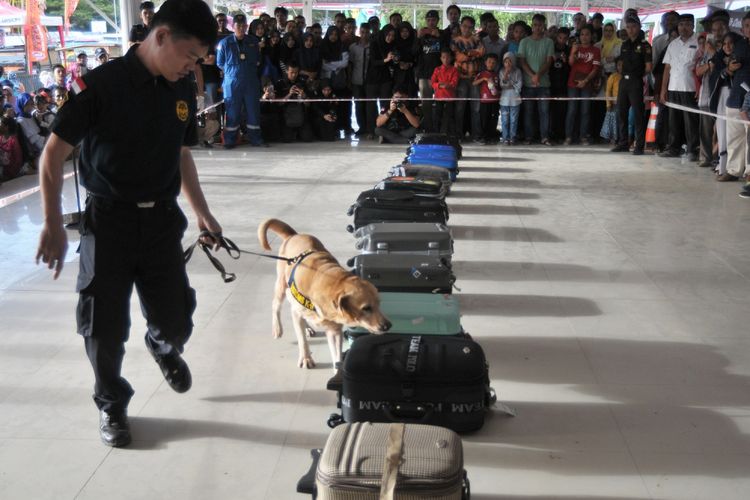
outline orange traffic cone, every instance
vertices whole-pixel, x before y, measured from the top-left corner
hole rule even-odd
[[[659,110],[658,106],[652,101],[650,105],[650,115],[645,136],[646,147],[656,147],[656,123]]]

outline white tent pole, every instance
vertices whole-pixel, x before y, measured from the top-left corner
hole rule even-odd
[[[274,15],[274,10],[277,6],[278,4],[277,0],[266,0],[265,5],[265,12],[266,12],[273,17]]]
[[[305,21],[308,26],[313,24],[313,0],[303,0],[302,9],[303,7],[303,16],[305,17]]]
[[[123,55],[127,51],[129,44],[129,36],[131,27],[135,24],[140,24],[140,12],[138,8],[140,4],[140,0],[120,0],[120,24],[121,46]]]
[[[583,14],[588,20],[589,8],[589,4],[588,0],[580,0],[580,10]]]
[[[449,0],[442,0],[442,10],[440,14],[440,19],[442,19],[442,25],[445,29],[448,25],[447,15],[446,12],[447,8],[451,5],[451,1]]]

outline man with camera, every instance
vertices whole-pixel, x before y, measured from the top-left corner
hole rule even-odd
[[[283,124],[282,133],[282,142],[287,143],[296,141],[309,142],[315,140],[309,117],[309,103],[302,102],[307,98],[307,88],[300,75],[300,68],[298,62],[290,61],[287,65],[286,75],[275,85],[276,95],[286,101],[280,105]]]
[[[407,144],[416,136],[418,128],[420,124],[420,118],[416,110],[409,102],[404,100],[409,96],[404,88],[397,88],[394,92],[388,108],[382,110],[376,121],[376,126],[375,133],[379,138],[379,143]]]

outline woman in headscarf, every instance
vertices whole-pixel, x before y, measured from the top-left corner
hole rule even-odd
[[[336,93],[339,98],[348,99],[352,95],[347,72],[349,57],[348,51],[344,49],[341,38],[342,32],[335,26],[330,26],[327,30],[320,47],[322,61],[321,78],[328,79],[332,90]],[[341,103],[338,115],[338,125],[348,134],[353,132],[351,125],[351,101],[345,101]]]
[[[273,29],[268,36],[267,39],[264,50],[262,51],[263,59],[261,74],[261,78],[266,77],[273,81],[278,80],[281,76],[279,63],[280,57],[281,42],[279,32]]]
[[[310,33],[306,33],[303,37],[303,44],[296,52],[295,56],[300,68],[300,74],[304,75],[308,78],[313,80],[317,78],[320,72],[322,64],[319,48],[315,46],[314,36]]]
[[[393,81],[393,74],[396,64],[394,59],[398,59],[398,50],[396,46],[396,40],[397,34],[395,28],[390,25],[386,25],[381,29],[376,37],[371,44],[370,51],[370,64],[368,72],[366,76],[366,96],[369,98],[377,98],[381,100],[381,104],[380,109],[385,108],[384,101],[388,100],[392,97]]]
[[[286,73],[288,63],[296,60],[295,56],[298,46],[296,36],[292,33],[286,33],[282,38],[280,45],[279,56],[279,65],[282,75]]]
[[[414,70],[414,66],[416,59],[416,40],[415,31],[409,22],[402,22],[397,29],[397,36],[395,44],[397,48],[399,59],[395,65],[393,79],[394,87],[402,87],[408,89],[408,93],[409,97],[417,97],[417,88]]]

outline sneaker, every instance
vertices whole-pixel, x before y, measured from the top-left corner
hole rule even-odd
[[[384,144],[385,142],[385,140],[383,136],[378,136],[378,143],[380,144]]]
[[[582,139],[581,141],[581,145],[584,146],[589,146],[591,144],[589,140],[590,139]]]
[[[524,140],[523,143],[524,145],[528,146],[532,144],[531,140]]]
[[[125,410],[119,411],[112,411],[100,410],[99,419],[99,431],[102,442],[106,445],[112,447],[124,447],[131,443],[131,437],[127,415]]]
[[[548,138],[544,138],[541,140],[541,144],[545,146],[552,146],[552,144]]]
[[[739,193],[739,197],[742,198],[746,199],[750,199],[750,190],[744,190]]]
[[[182,358],[180,354],[175,350],[166,355],[157,354],[153,352],[147,343],[147,348],[156,362],[159,366],[164,377],[170,386],[175,392],[182,393],[186,392],[191,388],[192,382],[191,373],[187,364]]]
[[[727,173],[720,175],[715,179],[719,182],[731,182],[739,180],[739,178],[731,174]]]
[[[713,166],[713,163],[710,161],[704,161],[700,163],[699,162],[698,167],[703,168],[708,168]]]
[[[572,144],[572,139],[570,138],[566,138],[563,143],[564,146],[568,146]]]
[[[632,154],[636,156],[639,156],[644,155],[644,150],[642,149],[637,148],[633,150]]]
[[[611,149],[610,148],[610,152],[618,153],[621,152],[629,152],[629,149],[627,145],[618,145]]]

